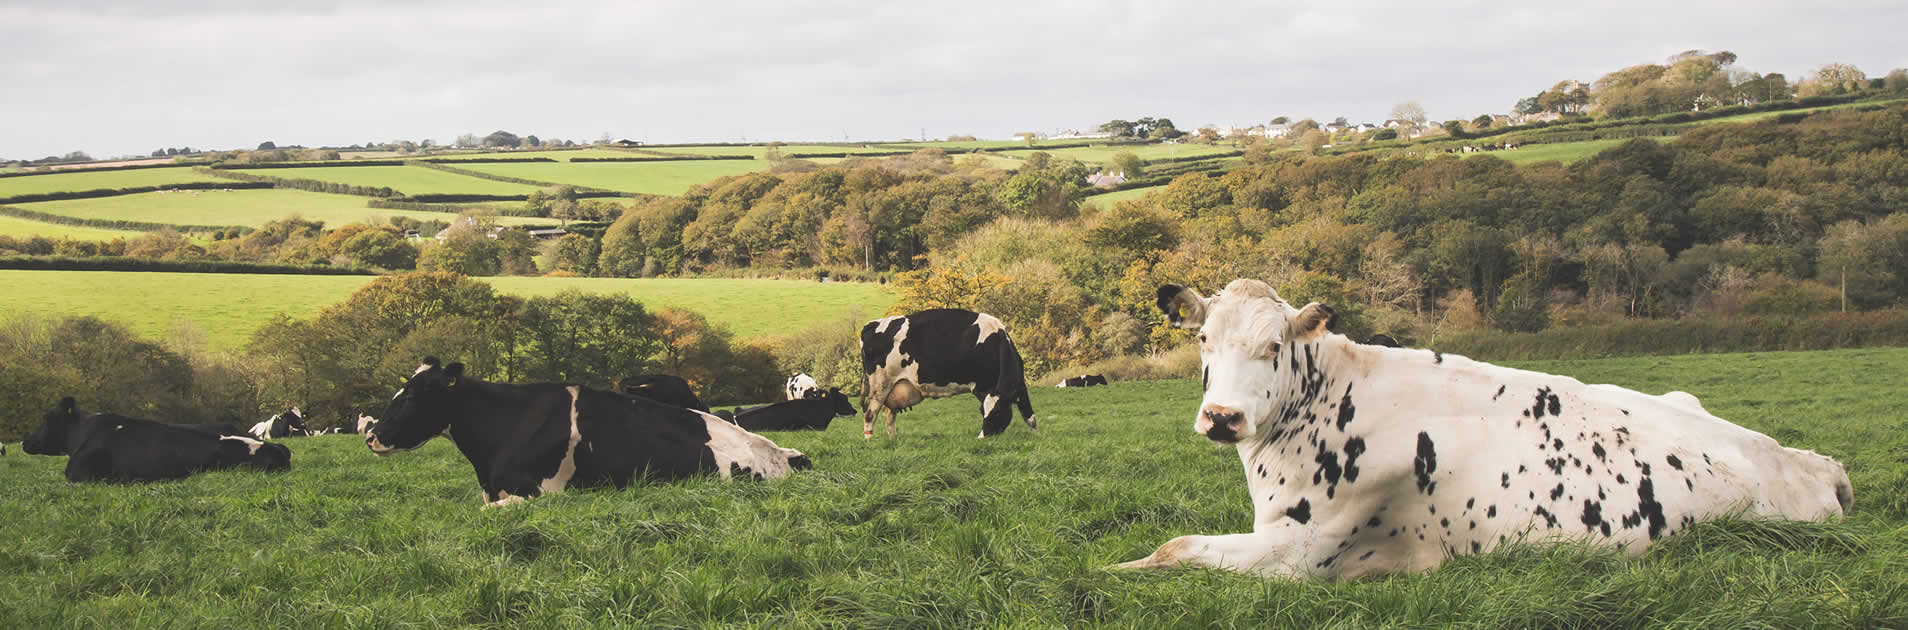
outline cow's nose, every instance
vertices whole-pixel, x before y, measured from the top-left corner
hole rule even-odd
[[[1237,442],[1243,425],[1244,414],[1238,410],[1222,406],[1210,405],[1202,408],[1195,428],[1197,432],[1215,441],[1224,442]]]

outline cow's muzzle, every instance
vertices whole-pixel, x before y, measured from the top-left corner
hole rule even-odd
[[[1231,443],[1239,441],[1244,425],[1244,413],[1231,408],[1213,405],[1209,405],[1202,408],[1195,424],[1195,431],[1216,442]]]

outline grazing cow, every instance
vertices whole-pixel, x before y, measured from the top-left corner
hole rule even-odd
[[[1010,425],[1016,405],[1029,429],[1037,431],[1036,419],[1028,393],[1022,360],[1002,323],[991,315],[956,309],[936,309],[870,321],[861,330],[859,343],[866,383],[864,406],[864,438],[872,438],[875,418],[883,409],[887,410],[887,432],[890,438],[896,435],[895,414],[912,406],[924,397],[941,398],[971,391],[981,401],[983,422],[980,437],[1002,433]]]
[[[1383,334],[1373,334],[1360,343],[1367,345],[1395,348],[1402,347],[1398,341],[1390,336]]]
[[[1363,346],[1325,330],[1333,310],[1316,302],[1297,310],[1262,282],[1241,278],[1210,299],[1175,284],[1159,288],[1158,305],[1174,325],[1199,330],[1204,395],[1192,428],[1213,441],[1237,444],[1255,514],[1252,533],[1174,538],[1146,558],[1120,565],[1129,569],[1203,565],[1268,576],[1340,578],[1434,569],[1451,556],[1482,553],[1507,542],[1583,540],[1635,553],[1702,520],[1738,513],[1754,518],[1821,519],[1844,513],[1853,496],[1841,464],[1812,452],[1782,447],[1775,440],[1708,414],[1684,396],[1652,396],[1609,385],[1587,385],[1568,377],[1502,367],[1427,350]]]
[[[313,434],[306,426],[303,420],[302,414],[295,406],[287,412],[274,415],[269,419],[255,424],[249,431],[250,435],[260,440],[291,437],[301,437]]]
[[[1065,379],[1055,387],[1063,388],[1074,387],[1074,388],[1085,387],[1100,385],[1107,385],[1109,381],[1102,375],[1083,375]]]
[[[517,385],[485,382],[465,375],[463,363],[440,364],[429,356],[397,393],[367,436],[365,445],[378,456],[413,449],[441,433],[447,435],[473,465],[487,505],[504,505],[568,488],[613,485],[620,489],[642,477],[667,481],[701,473],[715,473],[723,477],[779,478],[810,463],[799,451],[777,447],[773,442],[710,415],[642,398],[560,383]]]
[[[269,471],[288,468],[291,453],[285,446],[240,436],[219,434],[200,425],[190,427],[104,413],[87,414],[77,409],[75,398],[66,397],[52,410],[44,414],[42,424],[25,441],[22,448],[30,454],[70,456],[64,471],[68,481],[146,481],[182,478],[203,470],[248,467]]]
[[[734,413],[732,422],[749,431],[798,430],[804,429],[825,430],[835,416],[848,417],[855,415],[856,411],[848,397],[837,388],[830,388],[819,397],[791,400],[746,410],[738,410]]]
[[[646,398],[654,401],[703,412],[707,412],[708,408],[696,395],[685,380],[673,375],[657,374],[628,377],[618,382],[617,389],[626,394]]]
[[[810,376],[804,373],[799,373],[792,376],[786,381],[785,388],[786,400],[800,400],[821,397],[824,393],[819,387],[818,383]]]

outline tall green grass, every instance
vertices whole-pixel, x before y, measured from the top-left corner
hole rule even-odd
[[[407,195],[430,194],[476,194],[521,195],[535,191],[540,187],[480,179],[416,166],[361,166],[357,167],[323,167],[244,171],[275,177],[307,179],[370,187],[388,187]]]
[[[1102,567],[1145,555],[1173,535],[1247,531],[1252,517],[1237,456],[1188,431],[1200,388],[1196,380],[1126,383],[1084,390],[1036,389],[1041,434],[1016,426],[998,438],[977,441],[978,406],[971,397],[931,401],[901,416],[902,440],[861,440],[855,419],[841,419],[826,432],[770,434],[779,444],[809,453],[816,468],[773,482],[731,483],[710,479],[546,496],[508,509],[483,510],[470,466],[444,439],[387,459],[369,455],[355,435],[292,439],[293,467],[283,474],[220,471],[173,483],[74,486],[59,477],[63,459],[10,454],[0,460],[0,541],[0,622],[9,627],[749,627],[753,628],[1202,627],[1903,627],[1908,619],[1908,433],[1898,376],[1908,364],[1908,349],[1522,364],[1659,392],[1671,387],[1692,391],[1724,418],[1842,459],[1854,480],[1855,508],[1849,518],[1824,524],[1711,523],[1678,535],[1638,557],[1577,546],[1525,547],[1454,559],[1436,572],[1339,583],[1275,581],[1215,571],[1111,572]]]
[[[364,197],[281,189],[256,190],[156,192],[108,197],[16,204],[19,208],[76,218],[174,224],[258,226],[295,215],[311,220],[324,221],[329,227],[399,216],[431,221],[444,221],[455,217],[442,213],[368,208]],[[512,217],[498,217],[500,224],[556,223],[548,219]],[[301,169],[285,169],[274,173],[303,173]],[[494,183],[474,178],[460,177],[471,181]]]
[[[9,216],[0,215],[0,236],[21,237],[31,237],[40,236],[57,239],[62,238],[77,240],[104,241],[116,238],[136,238],[143,235],[143,232],[128,230],[118,230],[57,224]]]
[[[217,177],[195,171],[190,167],[182,166],[173,168],[135,169],[131,170],[51,174],[4,178],[0,178],[0,197],[11,197],[21,195],[105,189],[127,188],[196,182],[213,182],[226,181]]]

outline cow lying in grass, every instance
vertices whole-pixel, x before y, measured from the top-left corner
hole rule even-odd
[[[150,481],[182,478],[201,471],[243,467],[272,471],[289,467],[290,452],[285,446],[256,440],[227,425],[174,425],[106,413],[87,414],[77,408],[75,398],[67,397],[43,416],[43,423],[24,441],[23,448],[29,454],[69,456],[64,475],[70,481]]]
[[[1264,283],[1241,278],[1210,299],[1175,284],[1159,288],[1158,305],[1174,325],[1199,330],[1204,394],[1193,429],[1213,441],[1237,444],[1255,512],[1253,533],[1175,538],[1147,557],[1120,567],[1212,566],[1267,576],[1345,578],[1392,572],[1430,570],[1454,555],[1482,553],[1507,542],[1527,540],[1585,540],[1635,553],[1704,519],[1737,514],[1753,518],[1818,520],[1844,513],[1853,496],[1841,464],[1812,452],[1782,447],[1771,438],[1712,416],[1688,393],[1652,396],[1610,385],[1586,385],[1572,378],[1501,367],[1433,351],[1361,345],[1325,330],[1333,311],[1316,303],[1295,310]]]
[[[461,362],[443,366],[429,356],[397,393],[366,436],[367,447],[378,456],[413,449],[439,434],[446,434],[474,466],[487,505],[504,505],[568,488],[612,485],[620,489],[641,478],[672,480],[710,472],[724,477],[777,478],[809,465],[807,457],[710,415],[638,397],[567,384],[552,383],[520,385],[488,383],[465,375]]]

